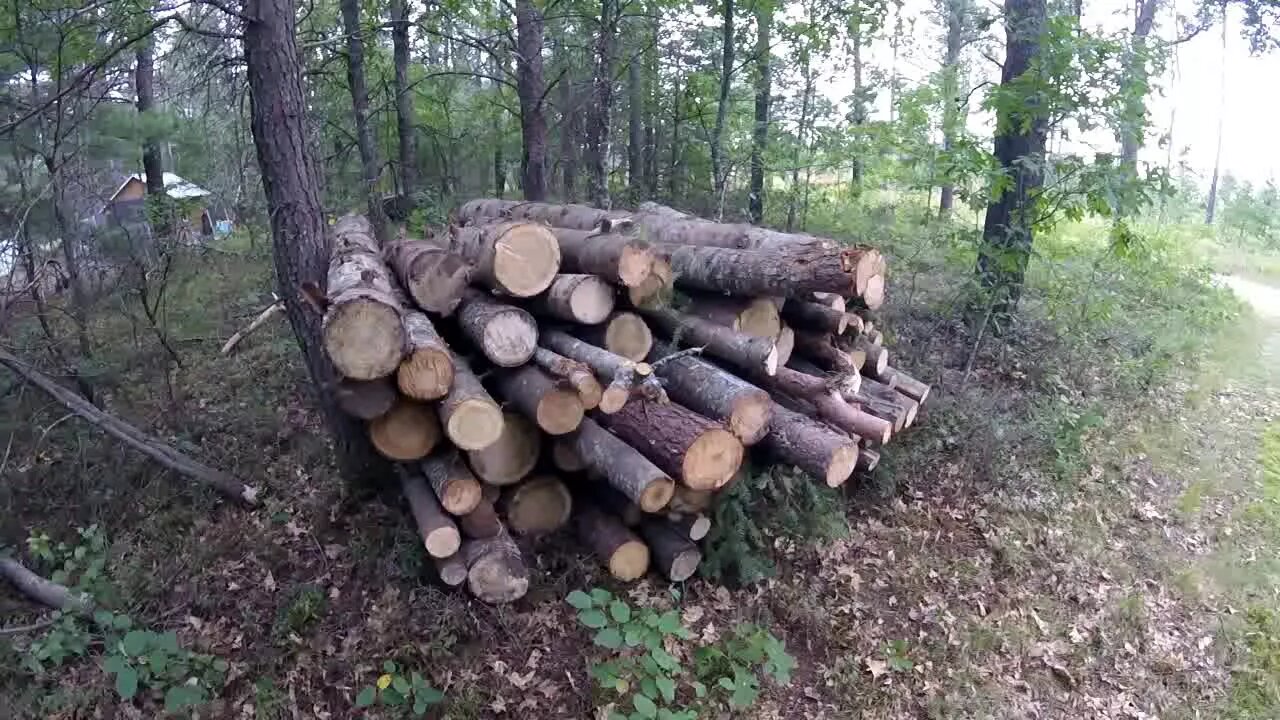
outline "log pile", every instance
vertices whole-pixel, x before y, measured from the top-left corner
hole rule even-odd
[[[884,301],[885,261],[876,249],[750,226],[707,221],[647,202],[634,211],[483,199],[459,207],[454,225],[426,240],[399,239],[380,249],[367,219],[349,214],[334,224],[323,333],[324,347],[342,378],[336,389],[340,408],[365,422],[373,448],[396,463],[396,483],[443,584],[463,586],[484,602],[512,602],[529,589],[528,540],[566,528],[616,579],[635,580],[653,569],[677,582],[696,572],[716,495],[735,479],[747,457],[790,465],[833,488],[877,465],[882,447],[914,421],[930,387],[895,366],[871,315]]]

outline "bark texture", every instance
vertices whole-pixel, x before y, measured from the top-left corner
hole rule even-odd
[[[561,435],[574,431],[583,419],[584,409],[576,391],[559,387],[555,381],[536,366],[526,366],[498,376],[495,382],[502,396],[526,417],[532,419],[546,434]]]
[[[670,501],[675,485],[671,478],[636,450],[602,428],[589,418],[584,418],[577,432],[568,438],[572,444],[572,448],[594,474],[604,478],[608,484],[647,512],[657,512]]]
[[[674,344],[685,346],[703,346],[706,353],[740,367],[752,370],[759,369],[770,375],[777,371],[777,353],[775,344],[772,340],[747,336],[720,325],[672,310],[653,308],[641,310],[642,314],[673,339]]]
[[[575,525],[579,541],[590,549],[616,579],[626,582],[634,581],[645,575],[649,569],[650,555],[648,546],[617,519],[593,505],[580,503],[575,514]]]
[[[446,316],[451,315],[460,302],[464,291],[472,280],[473,268],[468,261],[432,240],[401,240],[388,244],[384,252],[387,261],[402,285],[420,308],[428,312]]]
[[[485,390],[466,362],[454,354],[454,381],[448,393],[436,406],[437,414],[447,436],[454,445],[463,450],[480,450],[496,443],[503,432],[503,414],[498,406]]]
[[[743,445],[734,435],[715,422],[675,403],[659,403],[638,399],[630,402],[616,413],[600,415],[599,422],[630,446],[638,450],[665,472],[696,489],[715,489],[721,487],[731,479],[741,465],[744,455]]]
[[[398,293],[390,272],[384,263],[371,225],[364,217],[347,214],[334,225],[332,255],[329,267],[327,285],[329,304],[324,316],[323,328],[325,351],[343,376],[358,380],[369,380],[393,373],[402,359],[405,343]]]
[[[537,224],[518,221],[499,222],[453,228],[452,250],[475,265],[475,279],[493,289],[517,297],[530,297],[546,290],[560,269],[560,254],[558,242],[549,229]]]
[[[770,433],[762,444],[780,459],[823,481],[830,487],[836,487],[844,483],[853,472],[858,456],[858,447],[856,442],[814,420],[774,403]]]
[[[684,356],[655,364],[657,375],[662,378],[667,393],[678,402],[705,416],[723,421],[728,429],[747,447],[759,442],[768,430],[772,406],[768,393],[706,361],[692,356]],[[671,346],[659,345],[659,354],[671,355]]]
[[[538,329],[536,321],[526,310],[500,302],[492,296],[474,289],[468,289],[464,295],[464,301],[459,311],[458,322],[464,334],[485,356],[490,362],[501,367],[515,367],[526,363],[532,356],[537,345]]]

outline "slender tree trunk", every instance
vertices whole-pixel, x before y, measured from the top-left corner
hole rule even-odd
[[[409,31],[410,20],[407,0],[391,0],[390,9],[391,16],[394,71],[394,88],[396,96],[396,111],[398,138],[400,191],[405,201],[404,208],[406,212],[413,209],[417,188],[417,152],[415,135],[413,101],[409,85],[409,64],[410,60]]]
[[[496,198],[504,198],[506,186],[506,177],[504,151],[504,117],[500,109],[495,116],[493,123],[493,178]],[[494,77],[500,77],[504,71],[502,55],[504,54],[500,47],[493,60]],[[493,90],[498,93],[499,87],[495,81]],[[525,166],[522,163],[522,174]]]
[[[659,20],[655,17],[647,24],[644,77],[645,128],[644,146],[645,184],[648,198],[657,200],[659,183],[658,160],[659,156],[657,118],[657,110],[660,105],[657,98],[661,86],[658,74],[657,48]]]
[[[634,49],[637,43],[633,42],[628,67],[627,83],[629,120],[628,125],[628,191],[632,204],[638,203],[644,196],[643,186],[644,178],[644,138],[645,134],[644,119],[644,107],[642,53]],[[632,23],[631,28],[636,31],[637,37],[641,36],[639,24]]]
[[[722,41],[721,70],[715,124],[712,131],[710,153],[712,163],[714,198],[722,212],[723,199],[727,177],[727,170],[723,153],[723,136],[728,110],[735,54],[734,37],[734,0],[723,0]]]
[[[362,172],[367,200],[369,220],[373,226],[377,240],[381,243],[388,241],[386,222],[378,181],[382,170],[369,120],[369,99],[364,66],[364,44],[360,22],[360,0],[341,0],[341,10],[347,43],[347,80],[352,100],[357,142],[361,158]]]
[[[755,15],[757,28],[756,49],[755,108],[751,155],[750,182],[748,205],[750,221],[756,224],[763,223],[765,195],[765,169],[764,158],[767,148],[771,93],[770,36],[773,9],[770,2],[758,0]]]
[[[321,315],[303,300],[302,285],[308,283],[324,288],[329,260],[325,237],[326,227],[319,195],[318,172],[313,160],[306,127],[307,106],[295,36],[296,9],[293,0],[245,0],[243,44],[251,103],[250,127],[255,144],[271,224],[277,293],[282,299],[323,412],[333,434],[340,467],[351,481],[375,475],[371,472],[384,466],[374,458],[362,423],[340,411],[333,393],[339,379],[321,344]]]
[[[154,51],[152,42],[147,41],[140,43],[136,54],[135,79],[136,107],[148,136],[143,141],[142,161],[147,195],[158,198],[164,197],[163,168],[159,144],[150,135],[149,130],[146,126],[147,113],[152,111],[154,104]]]
[[[862,47],[863,41],[863,8],[860,0],[854,0],[854,12],[850,30],[850,42],[852,46],[853,86],[852,122],[855,127],[861,127],[865,122],[867,116],[863,75]],[[852,159],[851,168],[851,190],[855,196],[860,195],[863,168],[861,159],[855,155]]]
[[[560,143],[561,181],[562,195],[565,201],[572,202],[577,201],[577,190],[576,183],[578,172],[578,102],[570,74],[570,70],[566,69],[565,75],[560,79],[559,98],[561,113],[560,125],[561,129]]]
[[[959,63],[967,11],[967,0],[948,0],[946,51],[943,70],[944,76],[943,119],[942,123],[944,160],[948,168],[952,165],[950,154],[954,149],[957,135],[963,124],[961,110],[961,99],[959,85]],[[949,177],[950,171],[944,170],[945,181],[941,188],[939,208],[941,213],[946,214],[953,209],[955,188]]]
[[[1149,76],[1146,53],[1147,40],[1153,28],[1157,4],[1157,0],[1134,0],[1134,27],[1127,59],[1125,85],[1131,86],[1127,94],[1120,123],[1121,163],[1129,174],[1137,175],[1137,154],[1142,142],[1146,111],[1145,102]]]
[[[786,221],[786,232],[794,231],[798,206],[801,195],[800,176],[801,165],[807,149],[807,133],[809,121],[810,104],[813,93],[813,76],[809,55],[807,51],[802,54],[801,71],[804,81],[802,96],[801,113],[797,129],[797,141],[791,173],[791,185],[789,194]]]
[[[681,164],[680,132],[682,119],[681,114],[681,104],[680,69],[678,64],[673,82],[674,86],[672,97],[672,126],[670,158],[668,177],[668,194],[673,201],[679,197]]]
[[[517,90],[520,103],[523,150],[522,155],[522,183],[524,198],[531,201],[541,201],[546,199],[546,125],[544,100],[545,86],[542,55],[544,23],[542,14],[532,0],[516,0],[517,43]]]
[[[598,32],[595,39],[594,58],[594,73],[592,87],[592,100],[586,132],[587,137],[588,192],[590,202],[598,208],[610,208],[607,166],[610,148],[611,109],[613,90],[613,59],[617,28],[617,9],[616,0],[602,0]]]
[[[1222,49],[1222,63],[1220,71],[1220,90],[1218,120],[1217,137],[1214,166],[1206,205],[1205,224],[1210,225],[1214,224],[1219,187],[1225,113],[1226,89],[1226,64],[1227,24],[1226,9],[1224,5],[1223,12],[1221,45]]]
[[[1007,325],[1018,302],[1032,249],[1036,206],[1035,197],[1042,185],[1047,125],[1046,109],[1033,98],[1028,98],[1023,104],[1000,109],[994,141],[995,155],[1008,179],[1007,188],[988,205],[976,274],[981,286],[988,290],[990,305],[982,308],[982,314],[998,332]],[[1002,76],[1002,86],[1027,81],[1022,76],[1030,70],[1041,49],[1040,44],[1046,21],[1046,0],[1006,0],[1006,55]]]

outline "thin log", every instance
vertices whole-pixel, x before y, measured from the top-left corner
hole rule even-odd
[[[77,593],[63,585],[49,580],[35,573],[14,558],[0,556],[0,575],[10,582],[22,595],[51,609],[79,615],[90,613],[94,606],[92,598],[86,593]]]
[[[707,512],[712,506],[716,495],[715,491],[701,490],[696,490],[683,485],[677,485],[667,509],[670,512],[685,515]]]
[[[535,350],[533,358],[536,365],[552,376],[560,378],[574,388],[585,410],[591,410],[600,405],[603,393],[603,389],[589,366],[584,363],[565,357],[545,348],[540,347]]]
[[[531,297],[545,291],[559,271],[561,259],[559,245],[555,237],[546,226],[536,223],[517,221],[501,221],[472,226],[452,228],[452,250],[475,265],[475,280],[490,288],[515,297]]]
[[[510,530],[517,535],[538,535],[553,532],[564,526],[570,518],[573,504],[571,496],[566,486],[558,478],[548,475],[539,475],[528,479],[503,493],[500,508]]]
[[[759,368],[771,376],[777,369],[777,349],[772,339],[751,337],[734,331],[729,328],[686,314],[663,308],[649,308],[639,311],[650,321],[674,340],[678,346],[703,346],[706,353],[743,368],[752,369]]]
[[[571,440],[562,438],[556,438],[552,440],[550,455],[553,466],[566,473],[576,473],[586,470],[587,466],[585,461],[578,455]]]
[[[561,274],[556,276],[548,290],[532,300],[531,306],[535,313],[552,317],[565,321],[589,325],[597,324],[605,321],[613,311],[615,302],[614,288],[600,276],[587,274]]]
[[[340,408],[348,414],[361,419],[371,420],[387,413],[395,403],[397,397],[396,388],[388,377],[365,381],[346,378],[341,379],[336,386],[335,397]]]
[[[523,309],[501,302],[492,296],[469,287],[464,294],[463,301],[458,314],[458,322],[463,332],[490,362],[501,367],[516,367],[529,361],[537,344],[538,328],[533,316]]]
[[[254,486],[246,485],[228,474],[198,462],[159,439],[101,410],[76,393],[65,388],[46,375],[0,347],[0,363],[62,404],[75,414],[91,423],[110,435],[139,451],[178,474],[210,487],[228,498],[247,505],[256,505],[258,491]]]
[[[872,472],[878,465],[881,457],[880,453],[872,449],[863,447],[859,449],[859,455],[857,464],[855,470],[862,472]]]
[[[700,513],[668,513],[665,521],[683,537],[695,542],[702,540],[709,533],[711,526],[711,519],[704,514]]]
[[[741,441],[719,424],[676,403],[658,403],[640,399],[634,400],[613,415],[601,415],[598,421],[625,442],[639,451],[665,472],[691,487],[699,489],[714,489],[723,486],[737,471],[743,461],[744,451]]]
[[[919,403],[923,404],[931,391],[931,386],[913,377],[898,369],[891,367],[886,367],[885,371],[880,374],[886,379],[892,378],[897,381],[894,389]]]
[[[838,390],[839,380],[833,381],[809,375],[790,368],[779,368],[778,374],[773,377],[754,377],[763,387],[776,394],[805,400],[808,406],[803,412],[811,412],[816,416],[850,434],[877,444],[887,443],[891,437],[892,425],[873,415],[863,412],[857,407],[846,402]]]
[[[702,559],[702,554],[691,540],[669,524],[657,519],[648,519],[641,522],[639,529],[650,550],[652,560],[665,576],[673,582],[683,582],[693,575]]]
[[[527,593],[529,585],[528,570],[519,549],[509,534],[504,529],[495,536],[483,539],[470,539],[463,543],[460,552],[468,568],[468,589],[477,598],[490,604],[500,604],[513,602],[521,598]]]
[[[874,343],[866,335],[859,335],[853,341],[853,347],[865,353],[866,361],[861,370],[863,374],[873,378],[879,378],[885,374],[889,360],[889,353],[887,349]]]
[[[444,510],[455,516],[464,515],[470,512],[481,502],[482,496],[481,484],[455,449],[448,448],[424,459],[421,464],[422,471]]]
[[[447,395],[453,383],[454,373],[452,354],[426,315],[416,311],[406,311],[403,316],[408,351],[398,368],[396,375],[398,389],[405,395],[416,400],[429,401],[439,399]]]
[[[576,391],[559,387],[553,379],[535,366],[525,366],[514,370],[497,374],[495,382],[500,394],[526,417],[531,419],[545,432],[551,435],[563,435],[576,429],[583,418],[584,407]]]
[[[650,276],[654,255],[647,242],[621,234],[553,227],[552,231],[558,241],[562,256],[562,271],[573,273],[586,273],[598,275],[610,281],[629,288],[638,287]]]
[[[498,405],[486,391],[465,360],[453,355],[454,381],[448,393],[437,405],[437,414],[450,441],[460,449],[471,451],[480,450],[498,441],[503,431],[503,414]]]
[[[468,575],[467,567],[465,562],[458,552],[448,558],[432,558],[439,578],[443,584],[449,587],[457,587],[466,582]]]
[[[500,415],[503,420],[501,431],[496,441],[481,450],[469,451],[468,457],[472,469],[487,485],[502,486],[514,484],[526,476],[536,464],[540,453],[541,439],[537,428],[527,418],[508,410]]]
[[[461,256],[449,251],[443,243],[435,240],[400,240],[388,244],[383,254],[386,261],[418,307],[425,311],[445,316],[451,315],[461,301],[463,292],[470,283],[474,272],[472,264]]]
[[[511,218],[538,221],[554,227],[570,228],[588,231],[611,226],[613,221],[627,219],[631,213],[602,210],[583,205],[501,200],[495,199],[475,199],[464,204],[457,210],[457,219],[461,222],[475,223],[497,218]]]
[[[393,460],[404,461],[416,460],[427,456],[441,440],[441,426],[431,406],[401,398],[387,413],[368,422],[368,430],[370,439],[375,449],[385,457]]]
[[[640,364],[558,330],[547,330],[540,336],[540,343],[547,349],[574,360],[585,363],[600,377],[609,381],[609,386],[603,390],[599,408],[602,412],[609,413],[615,412],[623,406],[635,391],[653,399],[663,398],[661,385],[644,369],[648,366]]]
[[[636,362],[643,361],[652,347],[654,337],[648,326],[640,316],[630,312],[614,312],[605,324],[590,327],[580,328],[576,333],[584,339],[615,354]]]
[[[668,355],[663,360],[654,362],[658,376],[663,379],[666,392],[683,405],[708,417],[724,421],[728,429],[746,446],[754,445],[767,433],[772,404],[767,392],[708,362],[693,356],[673,358],[670,345],[659,344],[654,355]]]
[[[782,328],[778,307],[772,298],[736,298],[716,295],[708,293],[699,293],[692,295],[685,309],[688,314],[728,327],[735,331],[754,337],[776,339]]]
[[[248,325],[234,333],[221,348],[220,354],[225,356],[231,353],[240,342],[258,329],[270,319],[276,315],[284,312],[285,308],[283,300],[277,300],[265,309]]]
[[[457,527],[440,505],[435,495],[421,476],[417,473],[402,466],[397,466],[397,473],[400,478],[402,490],[409,504],[425,548],[430,557],[443,558],[451,556],[458,552],[461,542],[461,537]]]
[[[575,525],[579,541],[590,549],[606,566],[613,577],[624,582],[634,581],[647,573],[650,561],[649,547],[616,518],[588,503],[579,503],[575,515]]]
[[[369,380],[388,375],[396,370],[403,354],[405,338],[400,316],[402,310],[390,271],[383,261],[370,224],[363,216],[347,215],[334,224],[332,251],[327,280],[328,307],[321,325],[325,351],[341,375],[358,380]]]
[[[590,470],[647,512],[656,512],[664,507],[671,499],[675,486],[671,478],[639,452],[623,441],[606,431],[589,418],[584,418],[577,432],[569,437],[573,449],[582,459]]]
[[[844,333],[849,324],[849,314],[818,303],[792,299],[784,305],[781,312],[782,316],[792,328],[823,333],[830,333],[838,335]]]
[[[829,428],[814,420],[775,403],[770,433],[762,444],[783,461],[796,466],[808,474],[823,481],[830,487],[836,487],[844,483],[851,475],[857,462],[858,446],[856,441]]]
[[[495,537],[503,532],[503,526],[495,508],[494,500],[482,499],[472,511],[458,518],[458,524],[463,535],[469,539],[483,539]]]

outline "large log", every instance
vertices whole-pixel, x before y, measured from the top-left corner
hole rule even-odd
[[[475,509],[482,499],[482,490],[479,482],[455,449],[449,448],[424,459],[421,464],[422,471],[444,510],[455,516],[464,515]]]
[[[574,388],[585,410],[592,410],[599,406],[603,395],[603,389],[589,366],[584,363],[565,357],[540,346],[535,351],[533,358],[536,365],[552,376],[560,378]]]
[[[359,380],[369,380],[391,374],[399,365],[405,346],[405,335],[401,320],[401,308],[390,271],[383,261],[370,224],[363,216],[346,215],[334,225],[331,257],[327,279],[327,293],[329,304],[323,319],[322,332],[326,353],[342,376]]]
[[[838,246],[834,241],[810,235],[779,232],[746,224],[722,223],[706,220],[649,201],[641,204],[631,218],[639,227],[641,235],[654,241],[708,247],[753,250],[796,251],[833,249]]]
[[[767,392],[708,362],[694,356],[681,356],[654,363],[657,375],[662,378],[667,393],[680,403],[701,414],[724,421],[728,429],[746,446],[754,445],[767,433],[772,404]],[[672,355],[673,350],[670,345],[659,344],[653,356]]]
[[[610,381],[609,386],[603,390],[599,408],[603,413],[614,413],[624,405],[634,391],[652,399],[663,397],[661,385],[652,376],[647,365],[633,361],[558,330],[547,330],[540,335],[540,342],[544,347],[558,354],[586,364],[600,377]]]
[[[426,551],[431,557],[442,558],[453,556],[459,549],[462,539],[454,522],[445,513],[434,494],[420,475],[401,466],[396,467],[403,492],[408,501]]]
[[[629,445],[638,450],[666,473],[681,480],[684,484],[697,489],[714,489],[723,486],[737,471],[743,461],[744,449],[741,441],[719,424],[676,403],[658,403],[637,398],[616,413],[600,416],[599,422]]]
[[[693,542],[669,524],[657,519],[646,519],[640,523],[640,531],[650,550],[652,559],[665,576],[673,582],[683,582],[693,575],[702,559],[701,553]]]
[[[795,346],[797,354],[826,371],[841,373],[857,373],[860,366],[850,354],[833,344],[831,336],[827,335],[797,330],[795,334]]]
[[[617,519],[588,503],[579,503],[574,518],[579,541],[590,549],[606,566],[613,577],[624,582],[632,581],[644,576],[648,569],[650,560],[650,548]]]
[[[745,335],[773,339],[777,337],[782,328],[778,307],[771,298],[739,298],[720,296],[707,293],[699,293],[690,296],[690,301],[685,306],[685,311],[689,314],[730,328]]]
[[[858,446],[856,441],[825,426],[821,423],[775,403],[770,432],[762,444],[780,459],[823,481],[830,487],[836,487],[844,483],[852,474],[858,458]]]
[[[548,475],[539,475],[528,479],[503,493],[500,506],[508,528],[517,535],[535,535],[553,532],[568,523],[572,509],[572,498],[566,486],[558,478]]]
[[[467,363],[459,357],[453,355],[454,381],[448,393],[437,405],[437,413],[447,436],[458,448],[469,451],[482,449],[496,442],[503,431],[503,416],[500,408],[488,394]]]
[[[573,446],[572,439],[560,438],[553,438],[551,442],[550,454],[552,465],[557,469],[567,473],[574,473],[581,472],[587,469],[586,463],[577,453]]]
[[[615,302],[614,288],[599,276],[586,274],[559,274],[546,292],[533,299],[531,306],[536,313],[571,322],[589,325],[604,322],[613,311]]]
[[[441,426],[431,406],[401,398],[388,412],[368,422],[369,437],[376,450],[385,457],[395,460],[404,461],[416,460],[425,457],[439,443],[441,436]]]
[[[632,447],[602,428],[589,418],[584,418],[577,432],[570,436],[572,448],[592,472],[605,479],[607,483],[637,504],[646,512],[657,512],[669,502],[676,486],[670,477]]]
[[[615,354],[636,362],[643,361],[652,347],[654,337],[648,326],[640,316],[630,312],[615,312],[603,325],[581,328],[576,333],[584,339]]]
[[[777,251],[755,251],[667,244],[658,244],[653,246],[655,254],[669,263],[677,287],[725,293],[741,297],[773,297],[802,298],[813,292],[830,292],[854,296],[857,274],[866,261],[868,251],[856,248],[837,250]]]
[[[777,367],[777,350],[773,340],[748,336],[723,326],[673,310],[658,308],[641,309],[642,314],[681,346],[703,346],[706,353],[745,369],[761,369],[767,374],[773,375]]]
[[[521,415],[508,411],[499,416],[503,419],[500,436],[484,449],[469,451],[468,457],[472,469],[485,483],[495,486],[511,485],[525,477],[535,466],[540,453],[541,441],[537,428]]]
[[[577,428],[583,417],[584,407],[576,391],[560,387],[552,378],[535,366],[526,366],[496,375],[495,382],[502,396],[525,416],[533,420],[545,432],[551,435],[563,435]]]
[[[501,367],[514,367],[527,363],[537,345],[538,329],[535,319],[525,310],[499,301],[491,295],[469,288],[464,294],[463,302],[458,314],[458,323],[464,333],[471,341],[492,363]]]
[[[551,283],[560,267],[560,252],[557,240],[548,228],[538,223],[501,221],[472,226],[453,228],[452,249],[475,265],[475,278],[487,287],[515,297],[530,297],[544,291]]]
[[[463,291],[471,282],[473,267],[466,259],[448,250],[443,244],[433,240],[400,240],[388,244],[384,251],[384,257],[405,289],[420,308],[426,311],[446,316],[452,313],[460,302]]]
[[[781,315],[791,327],[798,329],[838,335],[844,333],[850,322],[849,317],[858,317],[819,303],[793,299],[788,302],[782,307]]]
[[[454,374],[452,355],[425,314],[415,311],[406,311],[403,316],[408,352],[400,364],[396,375],[398,387],[403,394],[414,399],[428,401],[444,397],[452,386]]]
[[[654,255],[647,242],[617,233],[600,233],[593,230],[582,230],[553,227],[552,231],[559,243],[562,256],[562,270],[572,273],[584,273],[595,274],[628,288],[638,287],[650,276]]]
[[[504,530],[491,538],[466,540],[459,551],[468,567],[468,588],[473,595],[482,601],[493,604],[510,603],[519,599],[527,593],[529,585],[528,571],[519,549],[509,534]]]
[[[601,210],[584,205],[570,204],[561,205],[538,202],[512,201],[492,199],[475,199],[464,204],[457,210],[457,219],[461,222],[474,223],[496,218],[514,218],[538,221],[554,227],[570,228],[588,231],[608,226],[615,220],[628,218],[630,214],[625,212]]]

